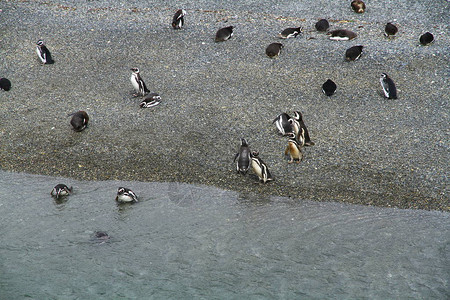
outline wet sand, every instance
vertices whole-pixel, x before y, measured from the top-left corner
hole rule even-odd
[[[267,194],[323,201],[333,201],[390,207],[449,210],[448,188],[449,134],[448,101],[449,75],[448,2],[371,1],[365,14],[354,14],[348,5],[337,7],[322,0],[300,4],[294,1],[276,2],[264,1],[255,10],[253,2],[229,3],[224,7],[209,0],[187,5],[186,28],[177,31],[170,29],[172,14],[183,5],[176,2],[159,3],[87,1],[83,2],[49,1],[43,2],[9,1],[1,3],[0,22],[1,34],[0,62],[3,67],[0,76],[11,79],[12,88],[9,92],[0,91],[0,166],[2,170],[71,177],[81,180],[101,180],[172,181],[207,184],[246,193]],[[272,120],[281,112],[290,112],[301,111],[315,146],[304,148],[305,156],[301,164],[288,164],[284,157],[287,138],[279,136]],[[246,176],[236,174],[233,159],[242,137],[246,137],[250,145],[268,165],[276,181],[262,185],[252,173]],[[162,95],[162,103],[154,108],[139,109],[140,98],[134,98],[129,68],[138,66],[149,89]],[[344,28],[355,31],[359,37],[349,42],[330,41],[326,35],[313,30],[315,22],[321,18],[329,18],[331,29]],[[281,41],[285,47],[277,60],[269,59],[264,52],[268,44],[279,41],[277,35],[283,28],[302,26],[305,32],[295,39]],[[382,97],[379,77],[382,72],[388,73],[397,84],[399,99],[390,101]],[[88,129],[80,133],[71,130],[68,114],[80,110],[87,111],[91,119]],[[40,39],[44,40],[53,54],[55,65],[41,65],[35,52],[35,42]],[[223,43],[214,43],[216,29],[231,25],[236,27],[233,39]],[[363,56],[356,62],[344,62],[345,49],[355,45],[365,45]],[[390,41],[383,36],[384,24],[390,20],[399,25],[399,34]],[[329,77],[338,85],[337,93],[329,99],[321,91],[321,86]],[[436,36],[436,42],[427,48],[419,45],[419,36],[428,30]]]

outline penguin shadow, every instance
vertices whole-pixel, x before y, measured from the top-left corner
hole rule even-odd
[[[66,204],[69,200],[69,197],[71,196],[61,196],[57,198],[55,197],[51,197],[53,198],[53,202],[57,210],[61,211],[65,209],[66,205]]]

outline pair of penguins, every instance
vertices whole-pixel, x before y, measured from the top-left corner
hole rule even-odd
[[[303,158],[302,146],[313,146],[315,143],[311,141],[307,128],[303,121],[302,115],[299,111],[295,111],[292,119],[287,113],[283,113],[273,120],[277,128],[282,135],[288,136],[288,145],[285,150],[285,156],[290,156],[290,160],[289,163],[295,162],[299,163]],[[249,169],[250,165],[259,178],[261,182],[265,183],[273,180],[273,178],[266,163],[259,157],[259,151],[250,151],[249,145],[245,138],[242,138],[239,150],[235,155],[234,160],[236,164],[236,171],[241,174],[245,175]]]
[[[122,187],[119,187],[117,193],[115,200],[119,203],[129,203],[138,202],[138,198],[134,192],[130,189]],[[71,194],[73,190],[73,188],[68,186],[64,184],[57,184],[52,190],[50,194],[58,200],[62,197],[67,196]]]
[[[383,90],[384,96],[389,99],[397,99],[397,90],[394,82],[386,73],[382,73],[380,77],[380,83]],[[337,88],[337,86],[335,82],[334,82],[330,79],[328,79],[322,86],[322,90],[325,95],[330,97],[334,94]]]
[[[220,42],[225,41],[229,39],[233,36],[233,31],[234,27],[233,26],[229,26],[219,29],[216,33],[215,40],[216,42]],[[172,19],[172,24],[171,24],[174,29],[181,29],[184,25],[184,18],[187,12],[183,9],[178,9]]]

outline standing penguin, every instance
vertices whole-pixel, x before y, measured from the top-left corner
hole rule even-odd
[[[388,22],[385,27],[385,34],[383,34],[387,37],[393,37],[398,32],[398,28],[393,24],[389,22]]]
[[[259,152],[255,151],[254,150],[251,154],[251,165],[253,169],[258,176],[260,181],[264,183],[269,182],[267,181],[272,181],[273,179],[268,168],[268,167],[260,157],[259,159]]]
[[[0,89],[2,89],[6,91],[9,91],[11,87],[11,81],[6,78],[0,78]]]
[[[299,131],[301,132],[297,133],[297,138],[301,145],[301,146],[305,145],[306,146],[313,146],[316,144],[315,143],[311,141],[308,130],[303,120],[303,117],[300,111],[295,111],[294,114],[293,119],[294,119],[300,124],[300,128],[304,131],[303,132]],[[301,141],[299,137],[302,135],[303,137],[303,141]]]
[[[215,40],[215,42],[220,42],[228,40],[233,36],[233,26],[229,26],[224,28],[219,29],[216,33]]]
[[[322,89],[323,93],[327,96],[332,96],[335,92],[337,88],[337,85],[330,79],[328,79],[324,84],[323,82]]]
[[[238,154],[237,152],[234,158],[234,162],[236,162],[236,168],[237,172],[243,174],[244,176],[247,172],[250,165],[250,149],[247,142],[245,138],[241,138],[241,144],[239,150]],[[236,161],[237,158],[237,163]]]
[[[41,40],[39,40],[36,44],[36,51],[40,60],[41,60],[43,64],[53,64],[54,62],[54,60],[53,60],[49,50],[48,49],[44,44],[45,43]]]
[[[172,27],[175,29],[181,29],[184,25],[184,16],[186,15],[186,11],[183,9],[179,9],[175,14],[173,17],[172,23]]]
[[[324,32],[328,30],[329,26],[329,22],[325,19],[322,19],[318,21],[315,25],[316,30],[319,31]]]
[[[365,3],[363,1],[359,0],[355,0],[351,2],[351,6],[353,10],[357,13],[364,13],[366,8]]]
[[[382,86],[385,97],[389,99],[397,99],[397,94],[396,87],[393,81],[386,73],[382,73],[380,79],[381,86]]]
[[[284,46],[280,43],[271,43],[266,49],[266,54],[271,58],[276,58],[280,54],[281,50]]]
[[[132,68],[131,67],[132,74],[130,79],[132,84],[135,89],[137,93],[134,94],[134,96],[140,96],[138,95],[145,96],[145,94],[150,92],[147,88],[144,82],[139,73],[140,73],[140,70],[136,67]]]
[[[301,33],[301,27],[297,27],[299,28],[288,28],[284,29],[280,34],[279,32],[279,38],[283,39],[287,39],[293,37],[295,38],[297,35]]]
[[[72,126],[74,131],[78,132],[82,131],[86,128],[88,124],[89,118],[88,114],[84,111],[78,111],[78,112],[71,114],[69,114],[69,116],[72,115],[72,119],[71,119],[70,123]]]
[[[295,133],[289,133],[288,136],[288,145],[285,150],[285,156],[290,156],[290,159],[288,163],[294,163],[292,162],[300,163],[300,162],[303,158],[303,153],[301,149],[301,145],[298,142],[296,138]]]
[[[357,46],[353,46],[346,50],[345,57],[346,61],[353,61],[358,60],[362,53],[363,46],[359,45]]]
[[[281,113],[280,115],[275,118],[272,122],[272,125],[274,122],[276,126],[279,131],[282,135],[286,135],[288,133],[293,132],[293,129],[291,124],[289,121],[289,119],[291,119],[289,115],[285,113]]]

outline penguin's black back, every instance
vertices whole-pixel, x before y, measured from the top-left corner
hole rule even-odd
[[[327,31],[327,30],[329,27],[329,23],[326,19],[322,19],[318,21],[315,25],[316,30],[319,31]]]
[[[6,78],[0,78],[0,89],[2,89],[6,91],[10,90],[11,86],[11,81]]]
[[[45,53],[46,57],[46,64],[53,64],[54,62],[54,61],[49,50],[48,49],[45,45],[42,45],[41,48],[44,53]]]
[[[419,40],[422,45],[427,45],[433,42],[434,40],[434,35],[429,32],[427,32],[422,35],[421,35]]]
[[[322,85],[322,89],[325,95],[328,96],[332,96],[335,92],[337,88],[337,85],[330,79],[329,79]]]

